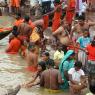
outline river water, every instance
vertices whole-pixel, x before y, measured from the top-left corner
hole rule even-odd
[[[17,55],[12,55],[5,53],[6,47],[7,49],[8,41],[9,37],[7,35],[7,37],[1,40],[0,40],[0,95],[4,95],[2,94],[1,93],[4,92],[5,92],[7,88],[12,88],[18,85],[20,85],[32,79],[34,79],[32,78],[36,75],[35,74],[27,71],[26,68],[27,67],[27,63],[19,54]],[[49,94],[54,95],[63,95],[63,92],[54,94],[46,91],[38,86],[34,86],[36,87],[28,88],[29,89],[21,88],[21,89],[17,95],[51,95]],[[11,17],[9,21],[13,23],[13,19],[12,21]],[[1,25],[1,27],[5,27],[4,26],[6,27],[6,22],[5,25]],[[2,87],[3,91],[1,89]],[[64,94],[66,95],[66,93]],[[11,23],[10,24],[11,26]]]
[[[6,89],[7,87],[11,87],[22,84],[32,79],[32,78],[36,75],[32,73],[27,71],[26,69],[27,65],[26,61],[19,55],[10,55],[5,53],[5,50],[8,44],[8,37],[7,37],[2,40],[0,40],[0,87]],[[69,95],[69,92],[52,93],[46,91],[38,86],[36,86],[31,88],[25,89],[27,88],[21,88],[21,89],[17,95]],[[95,27],[93,27],[92,29],[91,27],[91,31],[93,30],[92,34],[91,32],[92,37],[94,33],[95,36]],[[92,17],[91,15],[91,17],[89,16],[91,19]],[[93,19],[95,16],[95,14],[94,16]]]
[[[36,75],[32,73],[27,71],[26,69],[27,65],[26,61],[19,55],[10,55],[5,53],[5,50],[7,46],[8,42],[8,37],[7,37],[2,40],[0,40],[0,86],[1,88],[5,88],[9,86],[10,87],[14,87],[14,86],[22,84],[32,79],[32,78]],[[63,92],[61,93],[55,93],[57,94],[50,93],[46,91],[43,91],[45,90],[41,88],[38,86],[34,86],[36,87],[28,88],[29,89],[22,88],[17,95],[51,95],[49,94],[54,95],[63,95]],[[66,93],[64,94],[65,95],[66,95]]]

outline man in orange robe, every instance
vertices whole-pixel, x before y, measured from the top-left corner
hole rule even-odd
[[[55,32],[59,27],[61,22],[62,10],[60,3],[60,0],[58,4],[58,2],[56,3],[55,1],[55,11],[53,21],[52,28],[52,32]]]
[[[72,21],[75,14],[75,4],[76,6],[75,0],[69,0],[68,3],[68,5],[66,13],[66,20],[70,26],[72,23]]]
[[[10,4],[11,2],[11,5],[13,12],[18,13],[19,11],[20,4],[20,0],[11,0]]]
[[[17,54],[18,53],[21,46],[21,41],[17,38],[19,37],[13,36],[15,37],[11,40],[7,49],[6,52],[10,54]]]
[[[18,26],[17,27],[22,23],[24,22],[24,19],[22,18],[20,13],[18,13],[16,19],[15,23],[14,21],[14,26]]]
[[[44,30],[48,28],[49,22],[49,16],[47,15],[45,15],[43,16],[44,24],[43,26]]]

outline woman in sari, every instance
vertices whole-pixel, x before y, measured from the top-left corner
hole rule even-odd
[[[68,50],[64,57],[63,57],[61,62],[59,66],[60,74],[61,72],[62,80],[64,81],[63,84],[60,85],[60,87],[62,90],[67,89],[68,89],[69,86],[68,81],[68,70],[69,70],[74,67],[74,62],[75,54],[73,50]]]

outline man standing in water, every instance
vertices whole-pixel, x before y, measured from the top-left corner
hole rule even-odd
[[[10,0],[11,5],[10,3],[12,11],[14,13],[18,13],[19,12],[20,4],[20,0]]]
[[[23,41],[26,40],[24,41],[29,41],[29,38],[32,30],[29,24],[29,20],[30,20],[29,16],[25,16],[24,21],[21,25],[20,23],[20,27],[19,25],[18,30],[20,38],[22,38],[22,42]]]
[[[40,85],[41,87],[45,87],[48,91],[49,88],[51,91],[55,90],[53,91],[57,90],[55,91],[59,90],[59,84],[63,83],[59,70],[53,68],[51,64],[49,64],[49,69],[46,70],[42,72],[40,81]]]
[[[35,72],[37,71],[38,59],[38,52],[36,47],[31,43],[29,43],[29,48],[28,46],[29,52],[27,55],[27,59],[28,67],[27,69],[30,71]]]
[[[21,41],[22,46],[21,47],[21,55],[25,57],[25,53],[27,46],[27,41],[28,43],[30,39],[29,39],[32,31],[31,26],[29,24],[29,20],[30,20],[29,16],[25,16],[24,21],[23,23],[22,23],[18,26],[19,38]]]

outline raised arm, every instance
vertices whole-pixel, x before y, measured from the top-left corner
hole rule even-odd
[[[89,26],[94,26],[95,24],[95,22],[90,22],[92,21],[88,22]]]
[[[64,31],[64,29],[61,25],[54,33],[53,31],[53,35],[56,36],[56,35],[62,33],[60,32]]]

